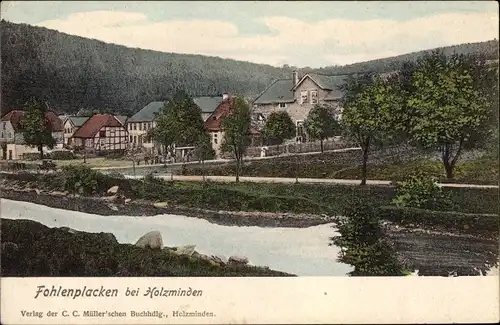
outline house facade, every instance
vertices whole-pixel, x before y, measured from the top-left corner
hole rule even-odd
[[[315,105],[324,105],[330,107],[334,115],[339,119],[341,118],[341,112],[340,101],[342,98],[342,92],[337,88],[344,83],[346,76],[342,75],[336,76],[327,76],[309,73],[300,77],[297,71],[294,71],[291,79],[285,79],[277,80],[273,83],[253,101],[253,114],[262,117],[265,121],[272,112],[282,111],[286,111],[294,122],[296,126],[296,141],[299,142],[305,141],[307,137],[304,127],[305,122],[310,111]]]
[[[82,117],[68,116],[64,121],[64,144],[67,145],[71,146],[71,141],[70,143],[71,138],[76,131],[90,118],[88,117]]]
[[[34,153],[38,153],[38,148],[30,146],[25,144],[22,132],[22,121],[25,115],[24,110],[12,110],[0,119],[0,159],[7,160],[16,160],[23,159],[23,154]],[[56,141],[56,148],[62,147],[64,134],[62,121],[59,118],[54,112],[49,111],[45,113],[45,119],[49,124],[52,131],[52,136]],[[45,146],[42,150],[49,150]]]
[[[223,127],[223,121],[226,117],[230,115],[235,103],[235,98],[228,96],[219,104],[212,114],[208,117],[204,123],[205,130],[208,132],[211,142],[212,146],[218,158],[223,156],[221,148],[225,133]],[[259,136],[258,130],[253,126],[249,130],[252,140]]]
[[[127,120],[126,126],[129,134],[129,142],[132,147],[142,147],[151,152],[161,152],[161,148],[158,144],[154,144],[151,140],[147,139],[147,133],[157,125],[154,120],[156,115],[166,103],[163,100],[150,103]],[[202,110],[202,118],[205,122],[224,99],[229,97],[225,94],[220,96],[214,96],[194,97],[193,100],[196,105]]]
[[[95,114],[82,124],[70,138],[69,142],[73,148],[95,151],[107,151],[124,150],[128,148],[128,132],[124,125],[120,122],[116,116],[109,114]]]

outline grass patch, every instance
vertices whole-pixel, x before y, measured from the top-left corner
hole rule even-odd
[[[361,166],[356,162],[357,152],[337,154],[330,153],[321,155],[294,157],[281,157],[269,160],[246,161],[242,167],[241,176],[268,177],[291,177],[314,178],[361,179]],[[454,180],[446,180],[444,168],[440,161],[433,161],[426,159],[408,160],[403,162],[394,160],[383,164],[369,164],[367,172],[368,179],[399,181],[403,180],[409,174],[417,170],[438,178],[440,182],[487,184],[498,185],[499,169],[499,162],[497,157],[489,156],[484,156],[474,160],[459,162],[455,170]],[[233,162],[221,165],[205,165],[205,175],[226,176],[234,176],[235,167]],[[202,175],[203,171],[200,167],[186,166],[184,175]]]
[[[396,188],[392,186],[360,186],[354,185],[306,184],[255,183],[251,182],[233,183],[170,181],[149,177],[144,180],[132,180],[112,177],[101,173],[95,173],[97,180],[90,183],[98,185],[94,188],[94,195],[101,195],[113,186],[118,185],[126,197],[134,199],[146,199],[154,201],[166,201],[173,205],[181,205],[189,207],[214,210],[275,212],[327,214],[339,215],[344,207],[349,205],[355,200],[360,200],[374,206],[389,206],[396,194]],[[499,208],[498,189],[464,188],[442,188],[445,192],[449,193],[454,211],[466,213],[498,213]],[[3,175],[6,180],[17,181],[18,185],[27,187],[70,192],[77,187],[68,186],[63,172],[49,175],[41,174],[20,173]]]
[[[286,276],[287,274],[263,268],[248,266],[223,266],[215,265],[204,259],[176,255],[164,250],[156,250],[139,248],[133,245],[119,244],[111,234],[78,232],[74,234],[62,229],[47,227],[35,221],[1,219],[2,246],[2,255],[1,271],[3,276],[33,276],[37,277],[60,276],[76,277],[109,276],[257,276]]]

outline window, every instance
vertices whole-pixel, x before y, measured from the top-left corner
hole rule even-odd
[[[105,130],[101,130],[103,131],[99,131],[99,137],[101,138],[105,138],[106,137],[106,133]]]
[[[279,107],[282,108],[286,108],[286,103],[279,103]]]
[[[317,104],[318,102],[318,91],[316,90],[311,90],[310,95],[311,93],[310,100],[310,104]]]
[[[214,144],[218,144],[218,139],[216,138],[214,138]]]
[[[129,123],[128,125],[128,129],[131,130],[132,130],[132,124]]]
[[[137,130],[137,123],[134,123],[133,125],[133,129],[136,130]]]
[[[307,103],[308,99],[308,92],[306,91],[301,91],[301,105]]]
[[[133,142],[133,137],[134,136],[130,135],[130,141],[128,142]]]
[[[139,123],[139,130],[142,130],[143,123]]]

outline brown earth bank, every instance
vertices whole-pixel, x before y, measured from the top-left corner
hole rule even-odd
[[[144,200],[136,200],[121,204],[117,203],[108,203],[103,198],[93,197],[78,196],[61,192],[43,192],[33,189],[16,190],[2,187],[0,193],[0,197],[11,200],[29,202],[55,208],[105,216],[120,215],[135,217],[153,216],[163,214],[168,214],[183,215],[207,220],[212,223],[225,226],[244,226],[304,228],[332,222],[333,218],[323,215],[256,212],[215,211],[202,209],[178,206],[155,206],[155,202]]]
[[[483,237],[475,235],[437,231],[415,227],[402,227],[393,223],[385,222],[384,226],[387,237],[394,247],[398,258],[407,270],[418,270],[418,274],[422,276],[472,276],[485,275],[494,266],[498,267],[499,250],[498,233],[496,237]]]

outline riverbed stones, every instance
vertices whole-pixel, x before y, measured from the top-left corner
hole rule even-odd
[[[117,195],[112,195],[114,196],[106,196],[102,197],[102,200],[106,202],[113,202],[117,201],[118,197]]]
[[[156,202],[152,205],[154,205],[154,207],[158,208],[162,208],[170,206],[169,205],[169,203],[167,202]]]
[[[129,198],[128,198],[124,200],[124,203],[127,204],[131,202],[132,200]]]
[[[107,193],[110,194],[117,194],[119,189],[119,186],[115,185],[116,186],[113,186],[107,190]]]
[[[220,265],[224,265],[228,263],[228,259],[223,256],[219,255],[212,255],[211,257],[210,255],[210,260]]]
[[[141,237],[139,239],[136,243],[135,246],[143,248],[149,247],[153,249],[159,249],[163,248],[163,242],[161,234],[159,231],[152,231],[145,234]]]
[[[229,264],[236,265],[245,265],[249,263],[249,261],[247,257],[241,256],[231,256],[229,259]]]
[[[176,254],[180,255],[184,255],[191,256],[195,251],[196,245],[187,245],[183,246],[177,247],[176,252]]]

